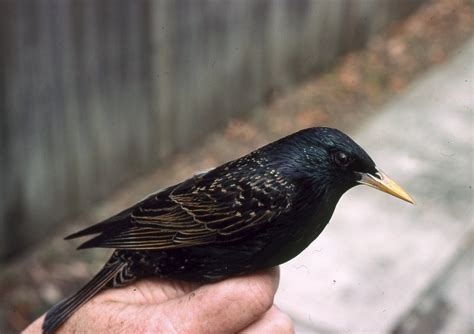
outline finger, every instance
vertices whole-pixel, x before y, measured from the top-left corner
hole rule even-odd
[[[196,283],[192,283],[175,280],[170,280],[155,278],[140,279],[136,282],[124,287],[104,290],[95,299],[99,301],[110,301],[121,302],[127,304],[159,304],[168,300],[178,298],[185,295],[199,287],[200,285]]]
[[[280,310],[274,305],[262,317],[252,324],[246,328],[241,331],[241,333],[250,334],[268,333],[281,334],[290,334],[295,333],[294,326],[292,321],[290,317],[285,313]]]
[[[200,286],[196,283],[192,283],[173,280],[169,280],[150,278],[152,279],[144,279],[125,287],[121,288],[106,289],[100,293],[76,311],[57,332],[60,333],[68,333],[72,331],[78,331],[82,333],[93,333],[106,331],[110,331],[115,333],[140,331],[145,328],[154,310],[147,309],[143,304],[150,304],[157,305],[171,299],[181,297]],[[44,315],[25,329],[25,333],[42,333],[42,326],[44,319]],[[135,303],[138,307],[132,307]]]
[[[152,315],[150,310],[147,305],[131,304],[125,304],[120,302],[106,301],[97,301],[93,299],[75,312],[55,333],[58,334],[79,333],[84,334],[107,333],[113,333],[117,334],[126,333],[141,333],[150,332],[148,323]],[[166,333],[163,329],[160,333]]]
[[[236,332],[248,326],[262,316],[273,304],[273,298],[278,286],[279,278],[279,272],[277,268],[246,276],[231,278],[217,283],[205,285],[185,296],[159,305],[151,324],[151,330],[165,328],[167,332],[188,333],[221,333]]]

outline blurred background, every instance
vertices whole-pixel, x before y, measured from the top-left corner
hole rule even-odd
[[[474,3],[470,0],[278,0],[238,1],[222,0],[132,1],[53,0],[31,1],[2,0],[0,8],[0,333],[19,332],[52,305],[84,284],[110,255],[106,250],[74,251],[77,242],[62,241],[65,235],[106,218],[160,188],[244,154],[275,139],[305,127],[326,125],[342,129],[363,145],[388,174],[405,185],[419,202],[415,209],[363,189],[345,197],[327,232],[299,257],[282,267],[282,284],[276,301],[296,322],[298,332],[431,333],[466,333],[474,331],[472,267],[472,144]],[[450,179],[439,174],[455,170]]]

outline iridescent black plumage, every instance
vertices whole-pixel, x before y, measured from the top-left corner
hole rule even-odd
[[[72,235],[67,239],[98,234],[78,248],[103,247],[117,249],[102,271],[82,290],[61,304],[56,305],[47,315],[43,328],[45,332],[52,332],[62,324],[73,312],[102,288],[121,286],[141,277],[156,276],[195,281],[215,281],[229,276],[243,274],[286,262],[306,248],[321,232],[329,221],[337,202],[344,192],[358,183],[361,173],[376,175],[377,170],[373,161],[358,145],[340,131],[328,128],[311,128],[296,133],[261,148],[239,159],[230,162],[151,195],[142,201],[105,221]]]

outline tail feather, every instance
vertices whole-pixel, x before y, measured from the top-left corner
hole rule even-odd
[[[42,328],[44,334],[52,333],[60,327],[74,312],[88,301],[95,295],[121,271],[128,264],[121,262],[116,262],[112,264],[108,264],[89,282],[75,294],[53,306],[46,315]]]

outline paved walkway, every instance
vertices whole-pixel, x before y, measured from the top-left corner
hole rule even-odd
[[[290,313],[297,323],[297,332],[392,333],[474,333],[473,241],[474,237],[473,214],[473,164],[474,38],[457,52],[453,59],[436,69],[428,73],[382,109],[376,116],[351,133],[352,137],[364,147],[384,171],[402,185],[418,203],[413,206],[366,187],[359,187],[349,192],[341,201],[331,222],[320,238],[298,257],[282,267],[282,278],[276,304]]]

